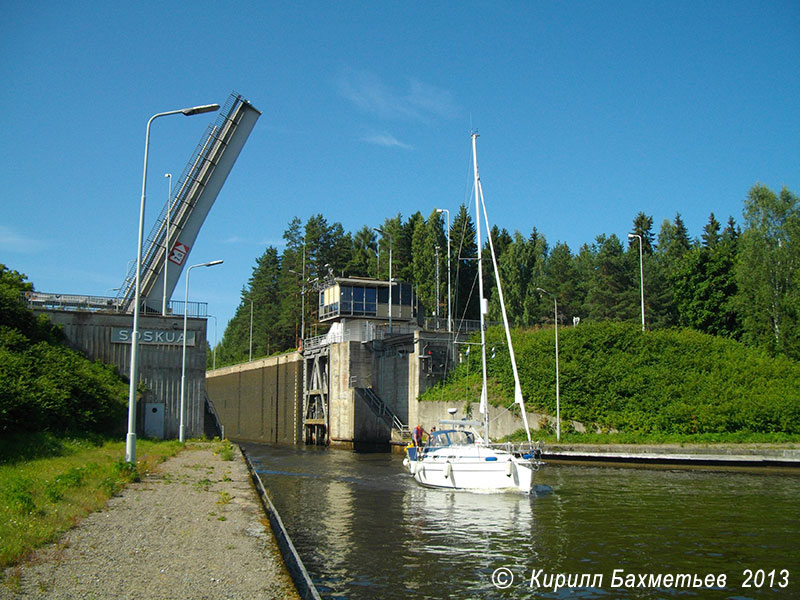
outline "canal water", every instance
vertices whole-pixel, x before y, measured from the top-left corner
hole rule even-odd
[[[421,488],[404,470],[401,455],[316,448],[246,444],[246,448],[321,596],[328,599],[511,598],[800,598],[800,475],[797,471],[760,473],[547,464],[535,477],[536,489],[532,496],[510,493],[480,494]]]

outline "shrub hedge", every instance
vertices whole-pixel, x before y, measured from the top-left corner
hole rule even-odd
[[[112,367],[98,362],[93,362],[66,346],[60,331],[45,318],[36,316],[20,302],[21,295],[32,288],[19,273],[9,270],[0,263],[0,432],[69,431],[111,433],[123,423],[127,396],[127,386]]]
[[[702,434],[741,432],[754,433],[800,433],[800,363],[781,357],[774,358],[729,339],[711,336],[687,329],[670,329],[644,332],[634,323],[604,322],[582,324],[577,327],[559,329],[560,408],[563,422],[573,420],[601,429],[633,433]],[[555,358],[553,329],[514,331],[513,337],[523,394],[528,409],[555,414]],[[503,330],[491,328],[487,333],[488,356],[495,355],[488,363],[488,374],[499,384],[493,402],[507,404],[513,400],[513,378]],[[473,378],[480,368],[480,353],[472,352],[467,363],[462,363],[445,385],[451,389],[433,388],[422,399],[437,400],[465,390],[464,378],[469,370]]]

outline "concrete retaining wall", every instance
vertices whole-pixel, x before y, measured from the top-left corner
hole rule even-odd
[[[208,393],[218,415],[226,437],[237,440],[267,443],[283,443],[292,444],[301,443],[302,415],[302,384],[303,360],[299,352],[263,359],[210,371],[206,375],[206,385]]]
[[[141,341],[138,346],[139,379],[146,387],[137,404],[137,436],[145,435],[145,407],[163,411],[163,438],[178,438],[182,349],[183,317],[140,315],[139,332],[147,335],[148,341]],[[61,327],[70,345],[90,358],[114,365],[121,374],[129,378],[130,364],[130,342],[123,342],[125,333],[132,329],[132,315],[124,314],[66,310],[53,310],[33,309],[36,314],[44,314],[54,323]],[[187,338],[192,344],[187,345],[186,368],[186,390],[185,431],[187,437],[203,436],[204,430],[204,411],[206,344],[206,319],[189,318],[187,322]],[[125,431],[126,423],[120,423],[121,431]],[[165,343],[151,343],[160,340]]]

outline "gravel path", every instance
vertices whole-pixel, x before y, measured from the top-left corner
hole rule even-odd
[[[234,461],[224,461],[213,454],[213,446],[209,443],[188,448],[159,466],[158,470],[111,499],[104,510],[91,514],[57,543],[41,550],[27,563],[15,568],[19,585],[0,584],[0,598],[95,599],[299,599],[281,556],[256,492],[238,448],[234,446]]]

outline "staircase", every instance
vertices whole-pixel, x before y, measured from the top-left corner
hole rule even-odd
[[[410,436],[410,430],[408,426],[402,422],[399,418],[382,400],[375,392],[372,388],[360,387],[354,389],[369,406],[375,415],[379,417],[394,431],[398,431],[401,437]]]

